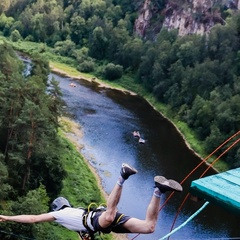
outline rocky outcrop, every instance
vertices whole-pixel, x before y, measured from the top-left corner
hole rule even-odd
[[[135,32],[142,37],[148,37],[145,33],[154,31],[149,31],[149,29],[154,28],[159,30],[163,27],[166,27],[168,29],[178,29],[179,35],[197,34],[201,34],[208,33],[213,26],[218,23],[223,25],[225,22],[221,14],[223,10],[232,9],[240,9],[240,0],[173,0],[169,0],[165,2],[164,8],[159,8],[155,0],[145,0],[143,5],[139,12],[139,15],[135,22]],[[156,28],[156,22],[154,23],[153,19],[164,19],[158,23],[161,27]],[[159,33],[155,31],[155,34]]]
[[[138,35],[143,36],[145,35],[145,32],[147,28],[150,24],[149,23],[151,22],[149,22],[152,16],[152,13],[149,6],[151,2],[151,0],[145,0],[143,7],[142,7],[139,15],[137,20],[135,22],[135,31]]]

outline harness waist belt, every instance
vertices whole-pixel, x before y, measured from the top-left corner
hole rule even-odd
[[[87,219],[86,223],[87,221],[87,226],[93,231],[94,231],[94,227],[92,225],[92,218],[95,216],[96,212],[90,212],[87,216],[87,217],[86,221]]]
[[[97,213],[92,211],[90,212],[85,212],[83,215],[83,224],[88,231],[93,231],[94,233],[94,228],[92,224],[92,219],[95,215]]]

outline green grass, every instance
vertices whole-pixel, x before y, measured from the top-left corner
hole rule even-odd
[[[95,203],[98,205],[107,202],[103,195],[98,185],[98,182],[95,176],[89,167],[85,159],[79,152],[76,147],[71,141],[66,138],[65,134],[74,132],[75,123],[69,119],[60,122],[62,125],[59,131],[59,136],[61,137],[62,141],[64,147],[62,153],[62,160],[63,166],[67,173],[67,175],[63,182],[63,188],[60,195],[66,197],[74,207],[88,207],[90,203]],[[73,240],[78,239],[76,233],[70,231],[62,228],[63,227],[58,227],[59,240],[60,239],[64,240],[69,239]],[[107,235],[101,236],[103,240],[109,240],[113,239],[113,235],[109,234]],[[99,238],[97,236],[96,240]],[[71,235],[71,238],[68,237]]]
[[[70,66],[67,64],[60,62],[56,62],[51,60],[49,63],[51,68],[55,68],[60,70],[73,77],[78,77],[80,76],[86,78],[90,78],[90,79],[94,77],[93,75],[79,72],[75,67]]]
[[[105,202],[105,200],[101,193],[97,184],[97,179],[91,171],[83,157],[77,150],[75,145],[74,145],[63,136],[62,140],[65,146],[64,151],[62,156],[63,166],[67,173],[67,177],[64,180],[64,186],[62,190],[61,194],[67,197],[73,205],[79,207],[79,206],[83,207],[87,207],[91,202],[95,202],[100,204],[101,202]]]
[[[53,68],[62,69],[60,70],[65,72],[65,73],[74,77],[78,77],[80,74],[80,72],[76,70],[76,68],[69,66],[63,63],[50,61],[50,63],[49,63],[51,68]]]

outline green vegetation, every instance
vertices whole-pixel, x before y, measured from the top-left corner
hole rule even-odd
[[[80,154],[77,150],[75,145],[66,139],[66,134],[73,131],[72,124],[70,120],[65,121],[61,121],[63,125],[62,125],[61,129],[63,129],[59,133],[63,142],[65,151],[62,154],[62,159],[63,167],[67,174],[63,181],[63,187],[60,195],[67,197],[71,204],[75,207],[88,207],[90,203],[95,203],[98,205],[106,202],[97,183],[98,182],[95,176],[91,171],[87,164],[85,159]],[[65,229],[57,225],[58,229],[61,229],[62,232],[56,231],[59,236],[60,237],[55,239],[78,239],[75,233]],[[113,239],[111,235],[101,235],[101,239],[96,233],[96,240],[100,239],[107,240]]]
[[[34,206],[38,205],[37,212],[46,211],[51,200],[61,193],[68,195],[73,203],[85,204],[102,199],[94,180],[90,181],[84,161],[74,153],[74,147],[62,138],[62,133],[59,134],[59,117],[63,114],[60,89],[54,80],[48,83],[49,66],[60,69],[70,75],[76,77],[94,78],[111,86],[130,90],[139,94],[176,125],[193,149],[204,158],[226,140],[240,129],[240,18],[239,11],[229,11],[215,3],[213,7],[217,12],[222,11],[223,18],[220,22],[225,24],[214,26],[208,36],[192,35],[180,37],[177,30],[169,31],[153,23],[153,27],[159,30],[147,29],[145,39],[140,38],[133,31],[138,9],[143,4],[143,0],[124,1],[114,0],[76,0],[72,1],[60,0],[2,0],[0,4],[0,51],[1,55],[0,70],[0,185],[0,207],[7,213],[34,212]],[[67,238],[65,234],[52,231],[48,224],[39,226],[19,226],[7,224],[5,230],[20,232],[29,237],[35,237],[39,239],[59,239],[61,234]],[[240,147],[237,145],[221,157],[222,161],[215,165],[220,171],[240,166]],[[17,58],[11,46],[15,49],[30,55],[34,63],[30,75],[23,75],[24,66]],[[166,1],[153,1],[151,7],[160,11],[164,9]],[[68,161],[81,166],[78,174],[74,173]],[[153,16],[153,20],[163,23],[164,15]],[[96,191],[83,196],[81,191],[92,188]],[[230,143],[218,151],[217,156],[224,152],[230,145]],[[76,182],[81,182],[81,187],[75,187]],[[186,6],[186,2],[181,0],[181,5]],[[214,161],[214,156],[208,162]],[[1,239],[8,237],[0,235]],[[200,16],[196,12],[196,19]],[[15,239],[11,235],[9,239]]]
[[[125,89],[129,90],[138,94],[144,97],[154,108],[172,121],[183,135],[186,140],[191,148],[203,158],[207,157],[214,149],[211,149],[207,152],[204,141],[201,141],[196,133],[193,129],[189,128],[186,122],[182,121],[172,108],[168,105],[159,102],[156,96],[145,89],[143,85],[137,82],[134,75],[127,73],[122,76],[118,81],[111,81],[98,79],[96,80],[102,83],[107,84],[111,87]],[[41,54],[45,57],[47,55],[50,62],[50,66],[58,71],[70,76],[75,77],[82,77],[88,79],[93,79],[96,77],[92,74],[79,72],[76,68],[74,63],[70,63],[71,59],[64,57],[57,57],[51,52],[51,48],[48,48],[48,52]],[[36,53],[38,52],[41,44],[24,42],[13,43],[8,42],[13,45],[15,49],[25,52],[29,54]],[[214,164],[214,166],[219,172],[229,169],[229,165],[221,159]],[[211,163],[216,157],[212,156],[209,160],[208,158],[208,163]],[[61,62],[57,62],[57,60]]]
[[[57,133],[59,125],[58,120],[61,113],[61,101],[59,89],[54,79],[49,84],[49,88],[47,91],[47,82],[49,71],[49,67],[47,62],[36,55],[33,59],[33,67],[30,75],[26,76],[23,71],[24,67],[22,61],[19,60],[11,47],[5,43],[1,43],[0,48],[2,59],[0,66],[0,116],[0,131],[1,135],[0,148],[0,162],[2,169],[0,183],[3,191],[0,197],[0,206],[3,212],[10,214],[31,213],[44,212],[48,210],[49,200],[59,194],[62,188],[62,181],[65,177],[66,173],[62,166],[60,153],[59,149],[62,149],[62,144]],[[34,226],[25,226],[10,224],[6,223],[6,229],[10,232],[18,233],[19,232],[27,236],[40,238],[44,239],[49,234],[44,225],[40,227]],[[0,237],[4,240],[4,235]]]
[[[0,205],[1,213],[9,215],[22,214],[38,214],[49,211],[49,204],[56,197],[60,195],[66,196],[74,206],[81,206],[86,207],[92,202],[103,203],[104,199],[100,191],[95,177],[91,172],[86,162],[72,144],[66,140],[60,128],[71,131],[71,124],[60,124],[59,120],[63,113],[61,95],[57,82],[53,80],[47,81],[49,73],[49,65],[44,59],[36,55],[32,59],[32,69],[30,74],[25,75],[23,63],[19,60],[11,46],[4,42],[0,46],[0,51],[2,58],[0,66],[0,131],[1,135],[0,148],[0,182],[1,186],[0,195]],[[0,232],[1,239],[17,239],[13,236],[20,233],[24,237],[40,239],[78,239],[76,234],[69,231],[58,226],[54,227],[49,223],[39,224],[20,224],[8,222],[0,225],[8,234]],[[111,235],[103,237],[105,239],[111,239]]]
[[[214,26],[208,36],[192,35],[179,37],[177,30],[169,31],[158,25],[159,33],[154,35],[154,30],[148,29],[146,37],[142,39],[134,34],[133,30],[138,8],[144,2],[135,0],[130,2],[114,0],[107,1],[101,0],[88,1],[84,0],[69,1],[59,0],[42,1],[12,0],[10,4],[4,0],[0,9],[0,30],[3,36],[11,40],[15,49],[20,49],[31,55],[39,54],[50,61],[67,64],[77,70],[104,80],[106,79],[142,95],[148,99],[158,110],[159,102],[161,111],[177,125],[181,126],[181,131],[197,152],[204,156],[216,149],[221,143],[239,130],[240,126],[240,97],[239,93],[240,85],[239,55],[240,47],[239,21],[240,17],[238,11],[224,10],[219,3],[214,3],[215,12],[221,12],[224,19],[223,24]],[[221,158],[227,163],[228,168],[239,167],[240,148],[236,146]],[[165,8],[166,1],[154,1],[151,6],[160,11]],[[163,14],[158,22],[162,24]],[[223,153],[226,147],[220,150],[219,154]],[[186,2],[182,0],[184,7]]]
[[[78,207],[87,207],[90,203],[94,202],[97,204],[104,203],[105,199],[101,195],[100,191],[96,178],[93,174],[83,158],[76,149],[76,147],[68,141],[63,138],[64,143],[65,141],[66,148],[69,150],[64,152],[62,157],[63,159],[63,166],[67,173],[67,177],[63,180],[63,188],[61,192],[62,195],[67,196],[72,205]]]

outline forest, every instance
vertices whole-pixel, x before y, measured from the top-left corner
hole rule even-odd
[[[42,43],[42,51],[46,51],[45,46],[49,47],[52,53],[63,58],[67,56],[78,70],[85,73],[90,73],[97,77],[118,83],[123,76],[130,76],[147,91],[155,96],[162,103],[168,106],[174,114],[176,118],[186,123],[194,132],[207,152],[211,152],[229,137],[240,130],[240,16],[239,11],[232,11],[224,9],[224,25],[216,24],[208,35],[196,35],[178,36],[177,30],[169,30],[162,28],[154,38],[141,38],[134,33],[134,24],[139,6],[143,4],[143,0],[126,1],[108,0],[2,0],[0,4],[0,34],[13,42],[26,41]],[[29,77],[23,74],[24,65],[16,56],[16,52],[7,44],[1,41],[0,48],[1,57],[0,68],[0,130],[1,134],[0,147],[0,167],[1,199],[10,199],[14,201],[29,194],[29,190],[38,191],[38,195],[45,194],[44,201],[57,195],[61,190],[61,183],[66,175],[59,161],[61,157],[62,142],[58,135],[59,124],[58,119],[61,114],[61,93],[55,80],[48,82],[49,66],[47,60],[37,56],[33,56],[33,68]],[[230,168],[240,167],[240,147],[235,145],[223,158]],[[159,9],[164,8],[165,0],[156,1]],[[15,201],[12,208],[19,207]]]
[[[240,82],[239,78],[240,70],[239,60],[240,56],[240,16],[238,11],[224,10],[225,25],[216,24],[208,35],[191,35],[179,37],[176,30],[169,31],[164,28],[155,36],[154,40],[141,38],[134,33],[134,21],[137,15],[137,10],[144,1],[138,1],[98,0],[51,0],[47,1],[41,0],[2,1],[0,20],[0,30],[4,36],[8,37],[13,41],[31,41],[43,43],[52,48],[53,53],[73,59],[78,70],[82,72],[91,73],[98,77],[117,82],[124,75],[130,75],[149,92],[153,94],[159,101],[169,106],[177,118],[185,122],[195,133],[197,137],[203,144],[206,152],[211,152],[230,136],[238,131],[240,126]],[[235,147],[223,157],[231,168],[240,166],[240,148]],[[164,1],[160,1],[157,5],[160,9],[164,7]]]

